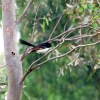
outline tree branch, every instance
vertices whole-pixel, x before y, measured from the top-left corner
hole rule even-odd
[[[93,37],[100,33],[100,32],[95,33],[97,34],[89,35],[77,36],[76,37],[74,36],[75,37],[66,38],[65,41],[71,41],[84,38]],[[58,41],[59,43],[60,39],[56,39],[53,41]]]
[[[91,25],[95,22],[99,20],[100,20],[100,18],[97,19],[91,23],[85,24],[80,24],[79,26],[72,28],[69,29],[65,31],[53,38],[43,42],[50,42],[55,41],[55,40],[63,35],[64,35],[69,32],[72,31],[77,30],[75,29],[83,28],[90,27],[90,25]],[[91,29],[98,30],[100,29],[94,28]]]
[[[86,24],[88,25],[80,25],[76,27],[69,29],[65,31],[53,38],[43,42],[49,42],[53,41],[58,38],[62,36],[63,35],[64,35],[69,32],[72,31],[73,31],[80,28],[85,28],[89,26],[91,24]]]
[[[51,38],[54,33],[54,32],[62,18],[62,17],[65,13],[66,12],[62,13],[55,26],[51,34],[50,33],[49,40]]]
[[[57,48],[58,46],[59,48],[59,44],[60,46],[63,42],[61,39],[61,42],[57,45],[55,46],[57,47],[55,47],[46,53],[40,58],[33,62],[27,70],[25,74],[22,79],[21,78],[20,84],[24,81],[26,76],[30,73],[33,65],[42,59],[46,56],[51,52]]]
[[[74,48],[66,53],[56,57],[50,58],[50,59],[45,61],[41,63],[36,65],[36,66],[31,69],[31,71],[32,71],[42,65],[45,64],[45,63],[55,59],[63,57],[69,54],[76,49],[81,47],[92,46],[97,44],[100,43],[100,41],[96,41],[98,42],[91,43],[91,44],[79,45]]]
[[[0,67],[1,68],[2,68],[6,67],[6,64],[5,64],[1,66]]]
[[[31,0],[28,4],[23,12],[20,17],[16,20],[16,24],[19,24],[20,22],[27,12],[29,8],[32,4],[34,1],[35,0]]]
[[[22,83],[25,79],[28,74],[37,68],[38,68],[42,65],[52,60],[63,57],[69,54],[76,49],[82,47],[90,46],[100,43],[100,41],[97,42],[89,44],[81,45],[79,45],[74,48],[66,53],[56,57],[51,58],[47,60],[46,60],[43,62],[39,64],[37,64],[34,68],[33,66],[35,63],[34,62],[32,63],[27,71],[22,78],[20,83]]]

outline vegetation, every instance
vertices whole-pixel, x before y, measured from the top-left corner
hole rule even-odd
[[[34,53],[28,54],[24,57],[22,67],[23,65],[23,71],[24,75],[29,75],[25,78],[24,82],[22,100],[79,100],[99,100],[100,96],[99,94],[100,92],[100,74],[99,70],[100,66],[100,52],[99,48],[100,38],[99,32],[100,28],[100,9],[100,2],[97,0],[86,0],[88,1],[82,0],[53,0],[55,1],[47,0],[37,0],[39,1],[32,0],[34,1],[30,6],[27,12],[24,16],[19,22],[18,30],[20,33],[20,38],[33,43],[33,44],[37,44],[46,41],[48,41],[52,43],[52,47],[48,54],[38,55],[40,54]],[[28,4],[30,3],[30,0],[16,0],[16,15],[17,19],[21,19],[20,18],[19,16],[23,15],[23,12]],[[19,53],[21,54],[25,53],[26,48],[28,47],[21,45],[19,42]],[[29,67],[31,68],[31,72],[27,73]],[[42,58],[41,60],[35,61],[40,58]]]

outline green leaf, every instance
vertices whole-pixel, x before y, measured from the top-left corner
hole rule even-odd
[[[91,4],[87,4],[87,8],[91,10],[93,10],[93,5]]]
[[[49,22],[47,18],[46,19],[46,24],[49,25]]]
[[[42,28],[43,32],[45,32],[45,21],[43,21]]]
[[[44,19],[45,19],[47,25],[49,25],[49,21],[44,15]]]
[[[75,18],[73,18],[72,21],[75,22]]]
[[[97,22],[96,22],[92,24],[92,27],[97,28],[98,26]]]

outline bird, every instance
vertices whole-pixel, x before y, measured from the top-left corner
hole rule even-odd
[[[32,44],[22,39],[18,40],[20,41],[20,43],[31,47],[28,52],[28,53],[35,52],[40,53],[38,54],[43,54],[47,52],[50,48],[51,47],[52,47],[51,43],[47,42],[42,43],[35,45]]]

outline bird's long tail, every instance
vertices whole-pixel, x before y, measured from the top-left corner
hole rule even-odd
[[[20,43],[25,45],[34,47],[36,46],[28,42],[21,39],[20,40],[19,39]]]

